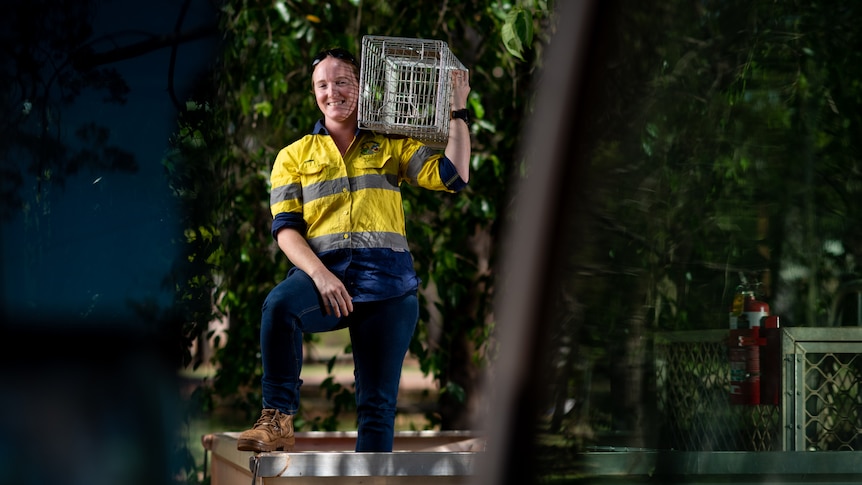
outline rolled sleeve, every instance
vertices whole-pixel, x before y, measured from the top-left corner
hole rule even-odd
[[[450,159],[444,156],[439,163],[438,168],[441,180],[448,190],[455,192],[458,192],[464,189],[467,185],[458,173],[456,168]]]
[[[301,213],[279,213],[274,217],[271,232],[273,238],[277,240],[277,235],[280,230],[286,228],[294,229],[300,232],[303,236],[306,234],[307,226]]]

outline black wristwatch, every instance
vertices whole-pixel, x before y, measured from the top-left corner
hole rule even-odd
[[[457,110],[451,112],[451,119],[462,119],[466,123],[469,128],[471,124],[469,113],[469,109],[461,109]]]

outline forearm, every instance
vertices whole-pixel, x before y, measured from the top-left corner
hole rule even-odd
[[[319,258],[313,251],[304,237],[299,231],[290,228],[286,228],[279,231],[277,235],[277,242],[280,249],[285,254],[292,264],[302,270],[314,279],[322,271],[328,271]]]
[[[454,164],[458,173],[464,182],[469,182],[469,174],[471,150],[470,130],[468,125],[464,120],[455,118],[450,120],[448,141],[443,154]],[[468,71],[457,70],[452,72],[453,89],[450,101],[450,108],[452,112],[464,110],[467,104],[467,99],[470,91]]]
[[[286,228],[278,232],[277,241],[281,250],[295,266],[309,275],[318,291],[326,313],[338,317],[346,316],[353,311],[353,306],[351,296],[344,285],[321,261],[319,257],[315,254],[302,234],[294,229]]]
[[[469,129],[467,125],[463,120],[457,119],[450,120],[448,141],[444,152],[446,157],[453,162],[458,173],[464,182],[469,182],[469,170],[471,151],[471,145]]]

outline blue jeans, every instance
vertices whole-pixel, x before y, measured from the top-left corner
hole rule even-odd
[[[354,303],[354,312],[343,318],[325,315],[319,295],[310,277],[300,270],[295,270],[269,293],[263,305],[260,337],[263,372],[262,383],[263,407],[275,409],[288,414],[297,414],[300,402],[303,334],[336,330],[348,327],[353,351],[358,433],[356,451],[392,452],[397,398],[403,362],[418,320],[418,301],[415,293],[382,301]]]

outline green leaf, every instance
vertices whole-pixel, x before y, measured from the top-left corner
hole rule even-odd
[[[255,113],[259,114],[266,118],[270,116],[272,112],[272,104],[267,101],[262,102],[254,104],[254,109]]]
[[[511,9],[507,16],[501,32],[503,43],[509,53],[520,60],[524,60],[523,53],[525,46],[532,45],[533,29],[532,15],[530,11],[519,7]]]

